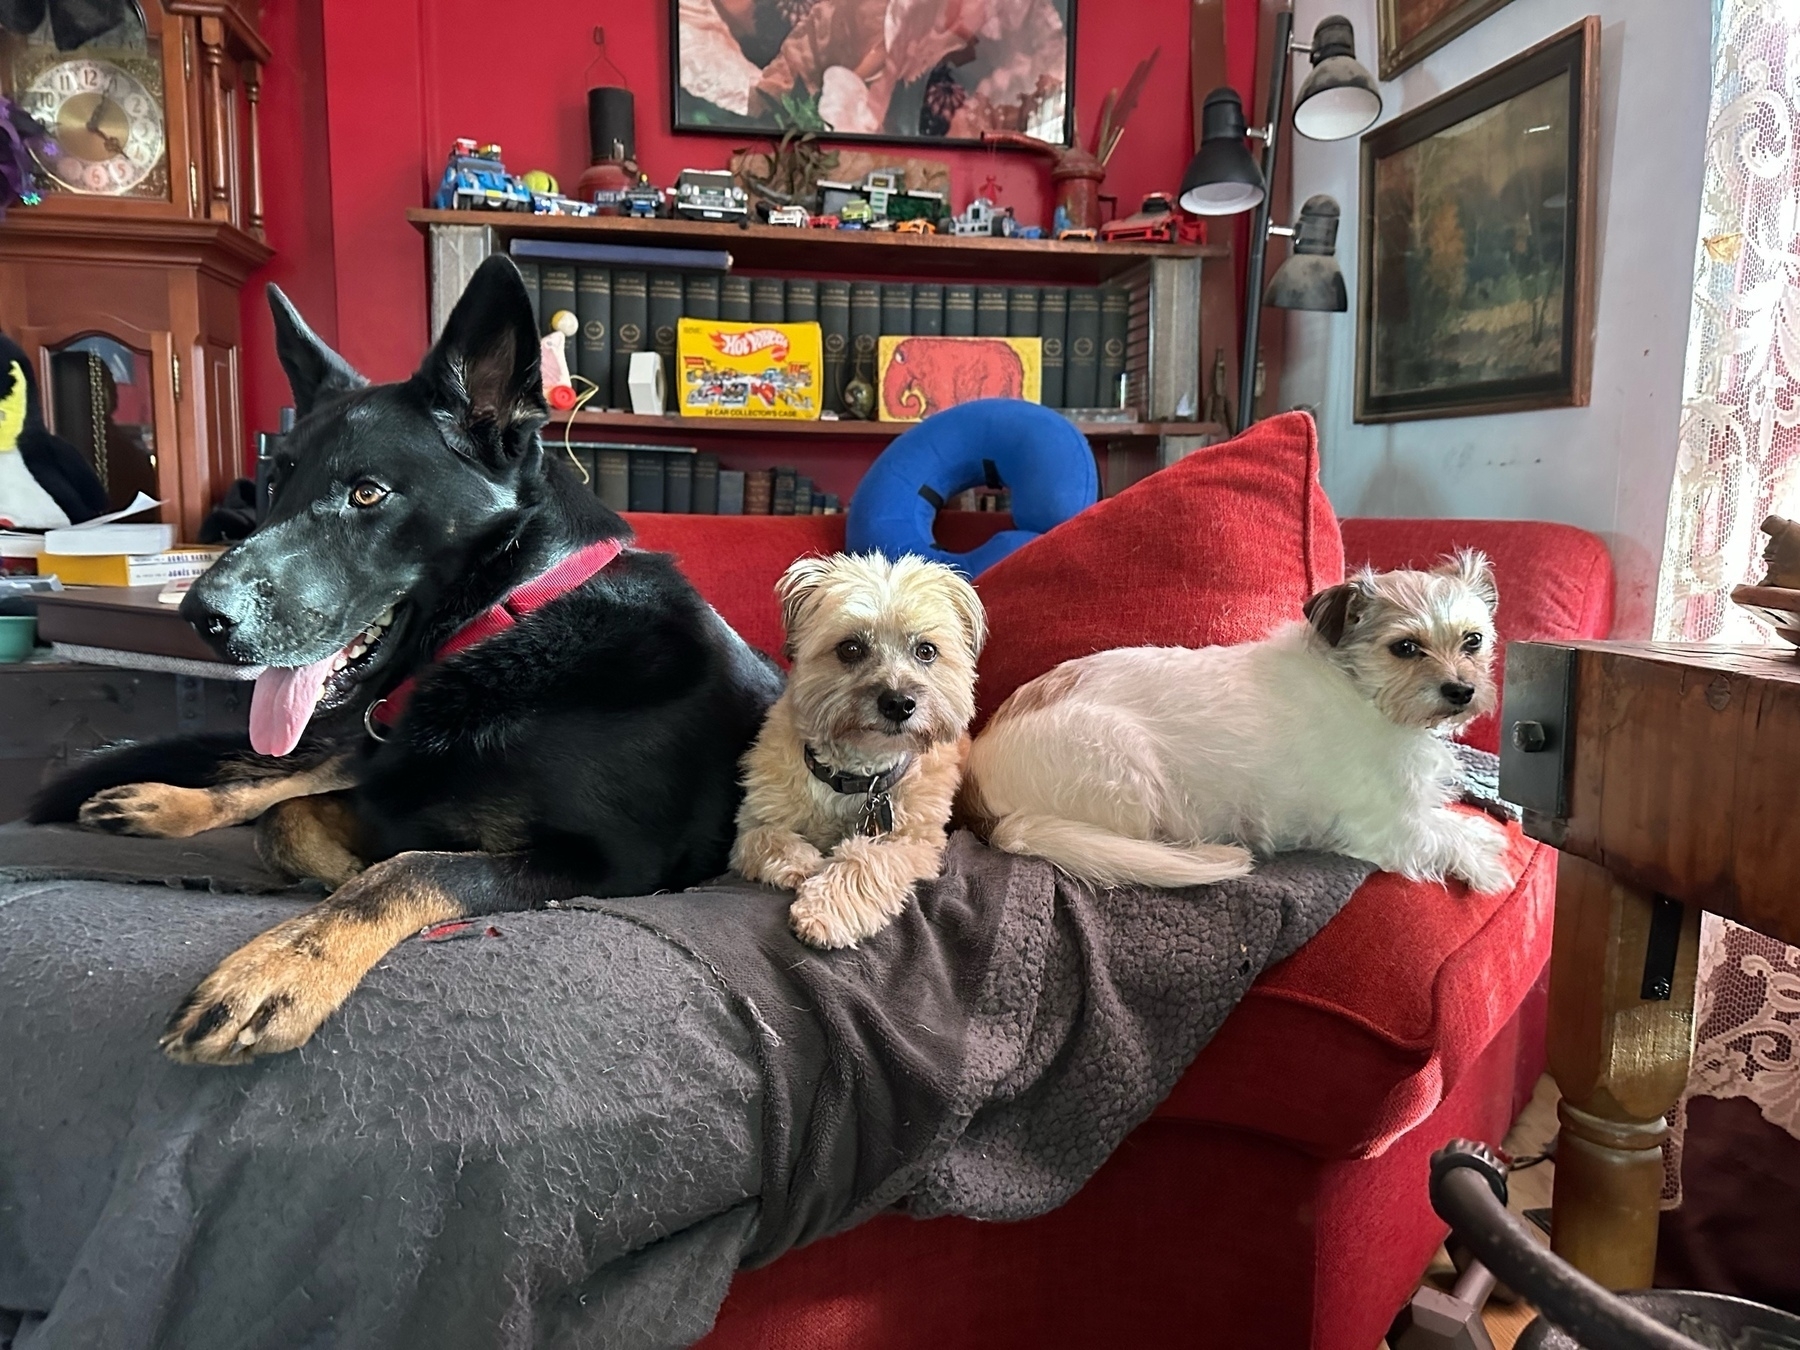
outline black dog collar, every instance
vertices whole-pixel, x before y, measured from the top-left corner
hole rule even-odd
[[[812,775],[838,793],[848,795],[868,794],[859,817],[856,834],[875,838],[891,831],[894,825],[891,798],[892,787],[910,770],[914,761],[911,755],[905,756],[894,765],[876,774],[856,775],[835,771],[818,759],[811,746],[803,746],[805,761]]]

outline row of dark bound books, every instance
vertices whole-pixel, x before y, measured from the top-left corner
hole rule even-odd
[[[627,376],[632,353],[649,350],[662,353],[669,411],[675,410],[678,388],[675,380],[677,331],[680,318],[767,323],[819,323],[824,351],[824,408],[842,414],[844,385],[856,375],[875,383],[878,339],[887,335],[1038,337],[1042,339],[1042,404],[1057,408],[1120,408],[1130,316],[1130,294],[1123,286],[1055,287],[855,281],[613,269],[554,262],[519,261],[542,332],[557,311],[573,312],[581,328],[568,353],[571,371],[595,387],[590,408],[628,407]]]
[[[687,449],[576,443],[571,449],[596,494],[613,511],[707,514],[835,514],[841,509],[838,495],[819,492],[809,478],[788,467],[745,471],[722,467],[717,456]]]

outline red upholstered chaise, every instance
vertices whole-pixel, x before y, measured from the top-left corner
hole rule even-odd
[[[1164,1103],[1065,1208],[1016,1225],[888,1215],[737,1276],[706,1350],[1056,1350],[1083,1346],[1373,1350],[1445,1233],[1426,1201],[1426,1157],[1452,1135],[1499,1140],[1541,1072],[1555,854],[1522,836],[1515,842],[1516,886],[1493,897],[1376,873],[1313,942],[1261,978]],[[1498,623],[1503,640],[1603,637],[1611,625],[1613,573],[1603,544],[1582,530],[1542,523],[1351,519],[1341,526],[1343,562],[1384,568],[1427,563],[1455,547],[1480,547],[1494,559],[1502,600]],[[705,595],[755,644],[777,651],[780,619],[769,588],[794,556],[841,547],[843,517],[763,518],[635,516],[642,544],[676,552]],[[1305,546],[1334,568],[1338,525],[1315,492]],[[1223,555],[1248,573],[1293,561],[1213,550],[1194,555],[1195,569]],[[944,519],[939,542],[986,536],[993,519]],[[1042,612],[996,620],[997,633],[1055,621]],[[1495,749],[1493,718],[1471,728],[1472,743]],[[1183,517],[1205,545],[1208,514],[1191,509]],[[1015,684],[1014,673],[984,666],[984,683]],[[1017,572],[1034,563],[1024,552],[1000,565]],[[1005,691],[983,687],[984,709]]]

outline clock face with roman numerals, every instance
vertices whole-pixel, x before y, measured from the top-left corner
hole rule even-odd
[[[166,147],[162,102],[137,77],[112,61],[87,56],[56,62],[37,73],[19,93],[19,103],[50,132],[50,145],[34,145],[33,153],[44,174],[65,191],[88,195],[133,195],[163,163]]]

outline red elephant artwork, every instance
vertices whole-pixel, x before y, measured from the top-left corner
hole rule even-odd
[[[883,421],[915,421],[951,407],[985,398],[1037,398],[1024,344],[1036,345],[1035,340],[956,337],[909,337],[883,340],[884,350],[892,340],[892,352],[883,351],[880,416]]]

